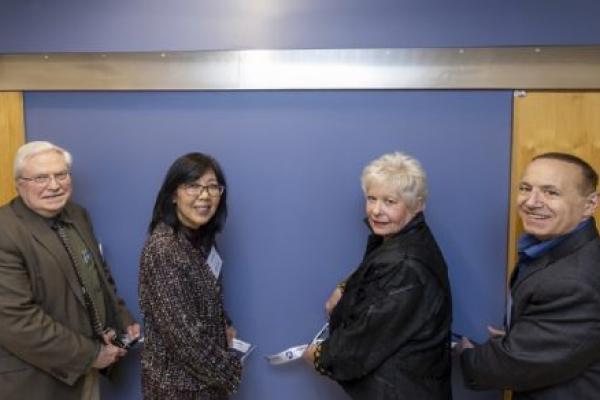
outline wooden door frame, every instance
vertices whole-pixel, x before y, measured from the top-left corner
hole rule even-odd
[[[0,92],[0,205],[4,204],[10,200],[16,195],[15,184],[13,174],[13,163],[16,150],[25,142],[24,125],[23,96],[22,92]]]

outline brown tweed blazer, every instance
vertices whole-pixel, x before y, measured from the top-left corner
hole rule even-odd
[[[142,355],[142,371],[145,390],[151,386],[159,386],[163,392],[172,389],[174,393],[178,391],[211,391],[215,389],[230,393],[236,390],[240,382],[241,366],[237,356],[228,349],[226,337],[226,318],[223,306],[219,282],[206,264],[207,250],[195,248],[182,231],[175,233],[171,227],[161,222],[148,238],[142,253],[140,271],[140,306],[144,319],[145,343]]]

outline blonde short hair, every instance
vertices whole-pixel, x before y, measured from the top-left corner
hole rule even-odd
[[[362,191],[366,194],[369,186],[374,182],[386,184],[400,196],[411,211],[417,210],[420,206],[424,206],[427,198],[427,181],[426,174],[418,160],[413,157],[401,152],[393,152],[382,156],[368,164],[364,169],[361,178]]]
[[[62,154],[69,169],[71,168],[72,162],[72,156],[68,151],[58,146],[46,141],[33,141],[23,145],[18,149],[14,159],[13,170],[14,178],[16,179],[20,177],[23,170],[28,159],[36,155],[46,152],[53,151]]]

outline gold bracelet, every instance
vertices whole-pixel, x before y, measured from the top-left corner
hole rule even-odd
[[[321,374],[324,375],[328,376],[331,374],[323,368],[320,363],[321,356],[322,344],[318,344],[315,348],[314,355],[313,353],[314,358],[314,362],[313,362],[315,370]]]

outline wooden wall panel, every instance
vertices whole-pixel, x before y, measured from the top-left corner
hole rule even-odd
[[[517,214],[517,210],[515,205],[518,183],[526,166],[533,157],[539,154],[552,151],[571,153],[584,159],[600,173],[600,92],[581,91],[577,92],[551,91],[516,91],[514,100],[513,131],[509,228],[507,277],[512,273],[517,257],[516,242],[523,230]],[[511,392],[507,391],[504,395],[504,400],[512,400]],[[600,209],[596,213],[596,222],[600,221]]]
[[[15,196],[15,191],[12,167],[15,152],[24,142],[23,96],[21,92],[0,92],[0,205],[4,204]]]
[[[509,240],[509,274],[516,260],[516,241],[522,230],[515,205],[516,189],[525,167],[534,156],[545,152],[556,151],[571,153],[584,159],[594,167],[596,171],[600,171],[600,92],[583,92],[542,91],[538,92],[516,92],[514,100],[513,135],[511,182],[511,198]],[[596,220],[600,221],[600,209],[596,213]]]

